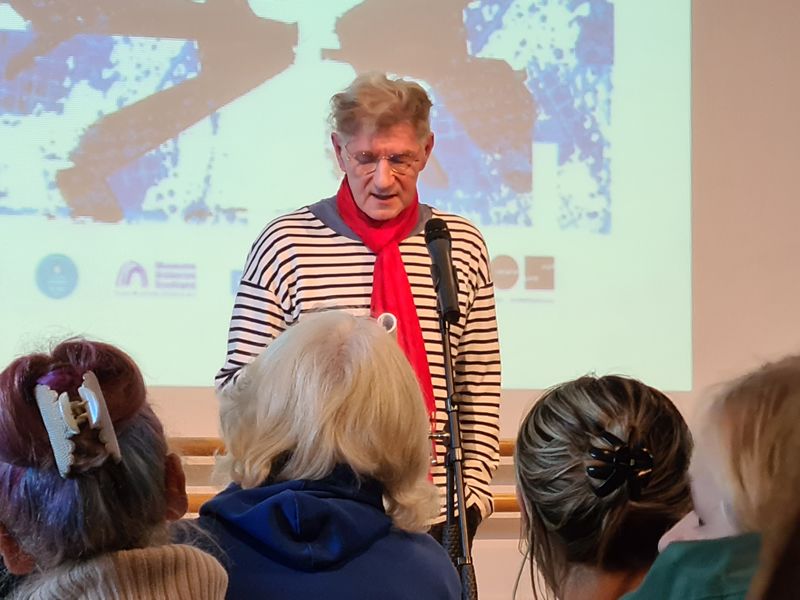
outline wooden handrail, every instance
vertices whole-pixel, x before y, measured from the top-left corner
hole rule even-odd
[[[219,438],[205,437],[173,437],[168,439],[168,445],[172,450],[182,456],[213,456],[224,451],[224,444]]]
[[[206,492],[188,492],[188,512],[193,513],[198,513],[201,506],[206,502],[212,499],[217,494]]]
[[[501,513],[502,512],[519,512],[519,505],[515,494],[511,493],[504,493],[502,494],[494,494],[494,500],[495,512]]]
[[[515,444],[514,440],[508,439],[501,439],[499,444],[500,452],[500,457],[513,457],[514,453]]]
[[[169,439],[169,445],[172,450],[183,456],[190,457],[208,457],[213,456],[224,451],[224,445],[219,438],[207,437],[174,437]],[[517,512],[519,508],[517,500],[513,493],[494,494],[495,511],[499,513],[504,512]],[[215,496],[215,492],[207,491],[189,491],[189,512],[196,513],[203,504]],[[500,441],[500,453],[502,457],[513,457],[514,445],[514,440],[505,439]]]
[[[499,513],[514,512],[519,512],[519,506],[515,494],[498,494],[494,495],[495,512]],[[191,492],[188,494],[189,502],[188,512],[197,513],[202,505],[213,498],[216,494],[209,492]]]
[[[174,437],[169,439],[169,445],[174,451],[183,456],[213,456],[224,451],[224,445],[219,438],[207,437]],[[514,441],[510,439],[500,440],[500,455],[503,457],[509,457],[513,456],[514,448]]]

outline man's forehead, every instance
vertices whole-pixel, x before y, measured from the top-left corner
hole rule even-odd
[[[407,123],[400,123],[389,127],[378,128],[374,127],[362,128],[358,133],[347,140],[346,144],[351,151],[377,151],[395,153],[402,153],[408,151],[417,151],[422,144],[412,126]]]

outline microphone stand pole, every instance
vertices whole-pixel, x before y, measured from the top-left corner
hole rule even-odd
[[[462,600],[477,600],[477,585],[468,536],[465,493],[463,473],[463,454],[459,418],[459,407],[454,391],[453,367],[450,340],[450,325],[440,310],[439,315],[440,331],[442,337],[446,386],[446,408],[449,432],[448,450],[446,455],[447,497],[446,523],[443,531],[442,542],[450,555],[459,573],[462,586]],[[457,500],[458,516],[457,521],[455,516],[454,495]]]

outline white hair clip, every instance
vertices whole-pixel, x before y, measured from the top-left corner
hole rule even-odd
[[[99,429],[99,437],[105,448],[106,452],[118,462],[121,460],[121,453],[112,421],[103,394],[94,372],[88,371],[83,376],[83,383],[77,390],[82,401],[71,401],[66,391],[58,394],[47,385],[40,384],[35,387],[35,396],[50,442],[60,474],[64,479],[68,476],[75,460],[74,454],[75,444],[69,439],[80,433],[81,426],[88,421],[92,429]]]
[[[385,312],[378,316],[376,320],[381,327],[396,340],[397,338],[397,328],[398,322],[396,316],[391,313]]]

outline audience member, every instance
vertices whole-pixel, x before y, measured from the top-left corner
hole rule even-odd
[[[664,536],[660,544],[662,552],[639,590],[629,596],[630,600],[659,598],[687,600],[711,597],[722,600],[734,600],[746,597],[752,578],[758,567],[762,533],[781,536],[776,530],[792,525],[785,520],[798,513],[797,486],[786,489],[791,481],[797,482],[798,457],[797,426],[800,421],[800,357],[791,357],[767,365],[724,386],[701,411],[696,430],[696,446],[691,465],[692,492],[695,509]]]
[[[274,599],[313,598],[452,599],[461,597],[458,576],[445,550],[424,532],[439,512],[438,492],[429,479],[430,451],[428,419],[415,373],[395,340],[373,320],[335,311],[308,315],[279,336],[256,360],[243,368],[235,381],[220,392],[222,433],[227,453],[219,464],[234,483],[201,508],[199,524],[216,538],[230,578],[228,597]]]
[[[534,596],[538,599],[553,594],[561,600],[583,599],[612,600],[637,587],[657,555],[658,539],[691,509],[688,472],[692,443],[688,428],[675,406],[663,393],[634,379],[617,376],[585,376],[549,389],[523,420],[517,439],[515,454],[516,477],[523,520],[523,544],[527,550]]]
[[[192,547],[168,543],[167,521],[181,518],[187,507],[184,477],[179,458],[169,453],[162,426],[147,401],[142,375],[132,359],[114,346],[74,338],[58,344],[50,354],[32,354],[13,361],[0,375],[0,551],[7,569],[15,575],[27,575],[10,597],[23,599],[102,599],[137,600],[150,598],[191,599],[223,599],[228,577],[216,559]]]

